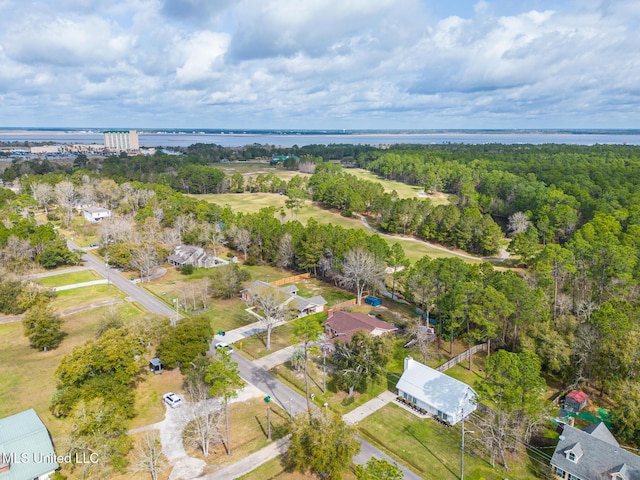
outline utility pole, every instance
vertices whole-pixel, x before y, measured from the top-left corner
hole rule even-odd
[[[462,416],[461,433],[461,459],[460,476],[460,480],[464,480],[464,446],[465,436],[464,415],[464,409],[462,406],[461,411]]]

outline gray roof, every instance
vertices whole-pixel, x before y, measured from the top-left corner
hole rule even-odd
[[[582,430],[577,429],[566,424],[551,460],[551,464],[581,479],[602,479],[611,480],[613,472],[619,474],[618,478],[626,480],[640,479],[640,457],[624,450],[613,437],[602,422]],[[572,450],[574,451],[577,443],[584,454],[574,462],[567,458],[566,453]]]
[[[36,478],[41,475],[55,471],[60,466],[55,460],[55,454],[49,433],[45,425],[32,408],[6,418],[0,419],[0,460],[10,458],[14,455],[15,460],[10,462],[10,470],[0,475],[1,480],[22,480],[30,478]]]
[[[302,311],[311,306],[323,306],[327,304],[327,302],[323,297],[319,295],[309,298],[305,298],[292,293],[293,289],[298,290],[295,286],[278,287],[264,281],[256,280],[249,285],[245,290],[252,291],[259,291],[262,289],[268,289],[278,293],[278,294],[282,295],[283,303],[288,303],[293,302],[298,311]]]
[[[111,211],[103,207],[95,206],[89,206],[83,208],[84,211],[90,213],[108,213]]]
[[[408,357],[405,361],[407,365],[397,385],[397,389],[404,392],[445,413],[453,418],[458,418],[463,408],[465,417],[475,409],[477,396],[476,392],[466,384],[449,376],[412,359]]]

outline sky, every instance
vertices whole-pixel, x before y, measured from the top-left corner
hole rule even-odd
[[[131,0],[0,0],[0,127],[304,129],[459,129],[566,128],[639,128],[640,122],[640,3],[636,0]]]

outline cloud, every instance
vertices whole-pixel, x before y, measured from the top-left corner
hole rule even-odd
[[[0,0],[0,124],[40,125],[42,121],[79,126],[126,123],[136,119],[138,126],[225,126],[225,122],[235,122],[235,127],[364,128],[416,128],[469,126],[565,126],[592,121],[598,126],[634,126],[640,119],[637,80],[640,75],[640,59],[635,52],[640,41],[640,6],[635,2],[528,0],[516,3],[505,0],[464,1],[446,4],[432,0],[59,0],[29,4],[15,0]]]

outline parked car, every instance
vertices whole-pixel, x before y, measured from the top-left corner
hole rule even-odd
[[[216,350],[224,350],[230,354],[234,351],[232,347],[228,344],[223,342],[218,342],[220,343],[216,343],[215,346]]]
[[[182,398],[178,395],[172,392],[170,392],[163,395],[163,402],[172,408],[176,408],[182,405]]]
[[[99,247],[99,244],[97,243],[91,243],[90,246],[92,248]]]

